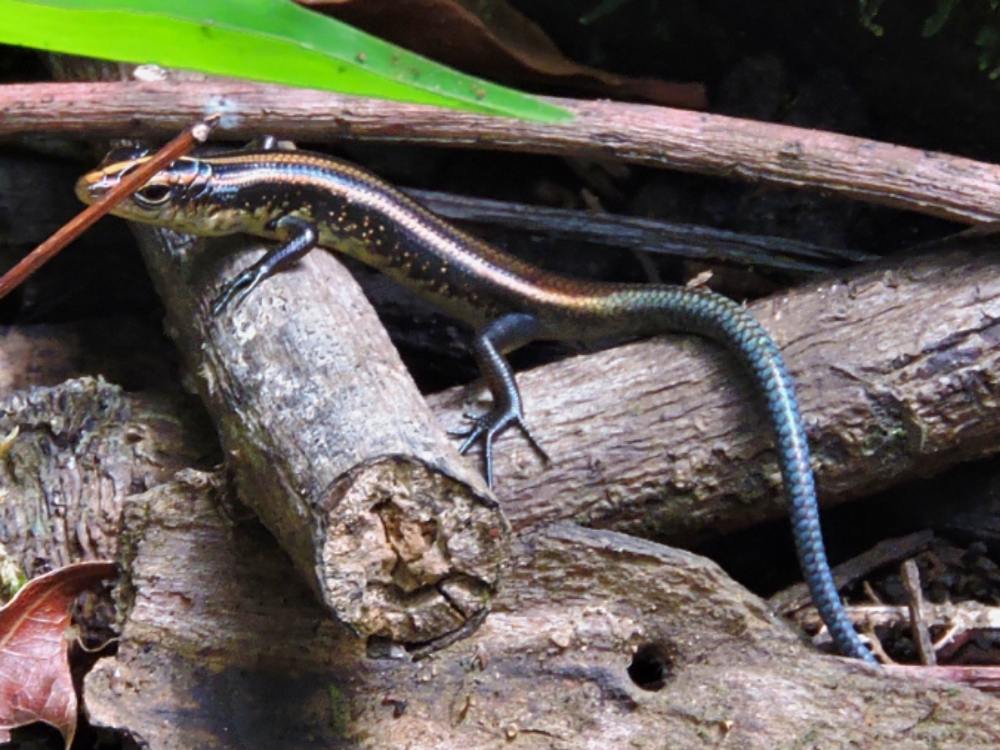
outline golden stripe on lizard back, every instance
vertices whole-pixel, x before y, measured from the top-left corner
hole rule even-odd
[[[579,340],[648,335],[670,331],[700,334],[724,345],[751,374],[771,417],[800,565],[820,614],[842,653],[875,662],[846,615],[829,570],[822,539],[808,445],[792,382],[777,346],[757,321],[740,305],[708,290],[681,286],[607,284],[576,279],[546,272],[450,225],[380,179],[346,162],[308,152],[265,150],[178,159],[113,211],[125,218],[205,236],[243,232],[283,243],[228,285],[216,309],[243,297],[270,275],[318,245],[350,255],[377,268],[451,314],[480,328],[472,349],[494,397],[494,409],[475,421],[462,450],[478,439],[484,439],[487,480],[492,482],[492,440],[506,426],[518,426],[533,441],[523,419],[520,394],[504,353],[535,339]],[[110,157],[103,166],[79,179],[76,192],[84,201],[93,202],[142,159],[135,155],[125,159]]]

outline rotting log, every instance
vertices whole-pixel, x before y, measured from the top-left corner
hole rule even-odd
[[[128,500],[123,535],[132,553],[125,574],[133,592],[117,657],[101,661],[86,679],[84,693],[91,722],[124,730],[154,750],[199,748],[352,747],[464,750],[511,747],[569,750],[637,746],[701,749],[707,740],[741,748],[785,748],[812,736],[824,746],[985,748],[1000,742],[995,700],[964,687],[886,677],[858,662],[821,656],[775,619],[762,601],[735,584],[713,563],[698,556],[617,534],[558,522],[522,536],[513,547],[515,564],[489,618],[474,635],[421,661],[368,657],[361,641],[328,618],[270,537],[255,523],[234,524],[220,518],[211,499],[211,482],[194,474]]]
[[[479,474],[463,459],[433,418],[369,303],[345,268],[327,253],[312,253],[295,271],[277,275],[248,297],[215,316],[211,310],[222,286],[259,254],[259,244],[239,237],[197,242],[166,231],[136,227],[143,255],[167,312],[167,329],[185,360],[190,379],[211,413],[241,497],[275,535],[333,614],[358,632],[425,650],[473,629],[484,617],[501,579],[510,541],[510,527]]]
[[[703,747],[706,737],[749,749],[787,746],[808,737],[822,738],[824,746],[991,747],[1000,742],[995,700],[968,689],[939,683],[881,676],[862,664],[821,655],[773,617],[764,603],[731,581],[715,564],[698,556],[606,531],[586,530],[559,521],[523,534],[512,548],[513,567],[490,616],[476,634],[415,663],[398,650],[373,659],[363,641],[331,618],[267,531],[251,518],[219,503],[227,493],[225,474],[190,470],[200,451],[183,448],[207,428],[176,407],[152,411],[150,402],[93,381],[74,381],[58,388],[37,390],[31,405],[18,393],[5,406],[5,418],[41,426],[21,433],[9,450],[30,453],[48,425],[57,430],[43,449],[60,474],[45,474],[51,487],[85,487],[102,481],[100,512],[83,512],[94,491],[62,493],[55,523],[72,524],[73,539],[40,536],[17,553],[54,560],[81,555],[78,539],[104,539],[95,555],[117,554],[123,570],[119,604],[123,627],[117,655],[100,660],[84,682],[83,698],[91,723],[123,732],[151,750],[179,748],[356,747],[461,750],[510,747],[574,749],[616,747],[631,741],[681,749]],[[7,509],[37,504],[31,477],[20,471],[0,477]],[[4,541],[30,538],[39,521],[23,512],[3,517]],[[112,406],[99,421],[91,410],[102,403]],[[165,466],[166,453],[187,458]]]

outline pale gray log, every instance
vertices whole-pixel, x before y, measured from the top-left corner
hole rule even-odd
[[[349,273],[329,253],[313,253],[295,269],[277,276],[217,317],[210,312],[222,286],[259,254],[259,244],[239,238],[194,242],[169,232],[136,227],[144,257],[168,314],[167,328],[186,361],[191,385],[198,390],[215,422],[242,499],[263,519],[336,617],[365,635],[375,635],[410,644],[433,642],[477,624],[485,614],[499,584],[509,544],[509,525],[477,472],[463,460],[435,422],[373,311]]]

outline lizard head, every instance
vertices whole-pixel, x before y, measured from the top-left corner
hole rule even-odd
[[[239,226],[234,226],[230,212],[224,210],[217,195],[211,189],[212,167],[208,161],[194,157],[181,157],[156,174],[130,196],[113,209],[111,213],[126,219],[199,235],[222,235],[244,230]],[[79,179],[75,187],[76,194],[81,201],[91,204],[102,198],[127,175],[149,159],[147,152],[139,149],[116,149],[108,154],[99,166]]]

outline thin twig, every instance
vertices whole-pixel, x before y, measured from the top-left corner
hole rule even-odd
[[[922,608],[923,617],[928,626],[938,626],[946,628],[957,626],[964,631],[976,630],[983,631],[995,630],[1000,627],[1000,607],[989,606],[973,601],[937,604],[924,601]],[[912,625],[910,609],[907,605],[884,604],[848,605],[847,610],[852,622],[868,621],[875,627],[885,628],[908,627]],[[811,611],[802,616],[800,623],[807,630],[818,630],[822,624],[817,615]]]
[[[911,630],[922,664],[933,666],[937,664],[936,656],[924,612],[924,601],[922,592],[920,574],[916,562],[912,559],[907,559],[902,566],[902,579],[908,594],[911,626]]]
[[[864,578],[878,568],[907,559],[928,548],[934,538],[933,531],[924,530],[902,537],[883,540],[867,551],[835,567],[833,571],[835,580],[840,588],[845,588]],[[778,613],[786,615],[811,605],[808,590],[805,584],[797,584],[772,596],[768,602]]]
[[[188,127],[144,163],[126,176],[99,201],[87,207],[36,248],[0,278],[0,300],[8,294],[76,238],[139,188],[161,169],[192,149],[196,145],[205,142],[218,121],[218,116],[210,115]]]

